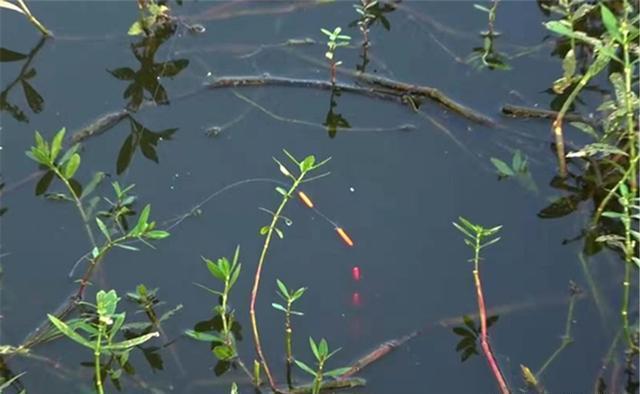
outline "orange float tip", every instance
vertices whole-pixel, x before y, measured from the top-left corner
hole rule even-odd
[[[345,231],[341,227],[337,227],[335,228],[338,234],[347,245],[351,247],[354,246],[354,242],[353,241]]]
[[[299,190],[298,194],[300,198],[307,207],[312,208],[314,207],[314,205],[312,201],[304,192],[300,191]]]

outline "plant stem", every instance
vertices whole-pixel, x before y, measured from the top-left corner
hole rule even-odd
[[[560,345],[545,362],[535,375],[538,380],[546,369],[563,350],[573,342],[571,335],[571,330],[573,318],[574,308],[575,303],[579,290],[572,288],[571,293],[565,326],[565,330],[563,336],[562,336]]]
[[[56,175],[65,185],[69,191],[74,200],[75,205],[78,210],[84,225],[86,231],[88,236],[93,248],[97,247],[93,233],[89,224],[89,219],[84,210],[82,203],[66,177],[65,178],[58,168],[52,163],[51,167]]]
[[[95,377],[97,390],[99,394],[103,394],[104,392],[102,384],[100,365],[101,346],[102,336],[104,328],[104,323],[101,321],[99,321],[99,326],[98,333],[94,350]]]
[[[274,214],[265,239],[254,278],[254,282],[251,294],[250,307],[250,317],[254,342],[259,361],[262,365],[270,386],[274,392],[279,392],[262,351],[255,309],[262,269],[266,256],[274,231],[276,225],[284,208],[290,197],[301,182],[306,173],[304,170],[294,182],[281,202]]]
[[[23,0],[18,0],[18,4],[21,9],[23,10],[25,15],[29,20],[44,36],[51,37],[53,36],[53,34],[41,24],[35,16],[31,13],[26,4]]]
[[[480,337],[481,341],[481,346],[489,364],[494,376],[497,381],[502,394],[511,394],[503,375],[492,352],[489,342],[488,342],[486,309],[484,299],[479,272],[476,268],[473,272],[474,280],[476,288],[481,327],[481,333]]]

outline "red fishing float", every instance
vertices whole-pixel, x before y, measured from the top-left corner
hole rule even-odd
[[[361,271],[359,266],[354,266],[351,271],[353,281],[360,281],[361,277]]]

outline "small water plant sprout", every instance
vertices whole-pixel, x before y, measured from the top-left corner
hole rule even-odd
[[[330,66],[331,77],[331,81],[334,85],[336,82],[336,74],[337,66],[341,65],[342,61],[336,60],[335,54],[338,47],[348,46],[352,37],[345,35],[341,35],[342,29],[341,27],[337,27],[332,31],[323,28],[321,29],[322,33],[328,37],[327,44],[328,49],[326,53],[325,52],[325,57],[328,61]]]

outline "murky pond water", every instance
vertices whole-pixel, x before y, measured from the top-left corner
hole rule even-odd
[[[2,254],[1,343],[18,345],[78,288],[78,281],[88,266],[82,261],[70,277],[73,264],[92,248],[74,203],[34,195],[38,168],[24,153],[32,144],[35,129],[49,141],[64,126],[69,136],[103,116],[136,104],[136,89],[148,99],[153,94],[163,105],[144,105],[104,133],[83,140],[77,180],[85,187],[98,170],[107,174],[93,195],[114,198],[110,183],[135,184],[136,212],[151,203],[151,216],[163,229],[171,225],[171,236],[134,252],[115,248],[102,262],[86,298],[92,300],[96,289],[115,289],[122,297],[141,283],[159,290],[158,314],[183,306],[162,324],[163,337],[142,346],[158,348],[151,356],[135,349],[128,360],[136,373],[121,376],[122,392],[227,393],[234,380],[244,392],[253,392],[247,377],[236,369],[216,377],[210,346],[182,335],[198,322],[210,319],[218,299],[193,283],[220,289],[200,257],[230,256],[239,244],[242,271],[229,299],[242,330],[237,352],[250,367],[255,356],[249,316],[250,290],[264,239],[258,232],[270,219],[281,199],[272,180],[286,182],[272,158],[287,163],[283,148],[298,157],[332,158],[323,168],[332,174],[302,186],[315,203],[316,212],[293,198],[283,212],[293,223],[281,226],[285,239],[274,238],[266,260],[256,307],[263,348],[277,382],[285,382],[284,314],[274,309],[277,277],[292,287],[309,287],[295,306],[306,314],[294,318],[294,350],[298,358],[312,364],[307,337],[326,338],[331,346],[343,348],[329,361],[329,368],[348,366],[382,343],[419,331],[418,335],[358,374],[368,381],[363,393],[407,392],[488,393],[498,390],[484,358],[473,355],[463,363],[456,347],[461,338],[451,330],[477,311],[470,250],[452,224],[460,215],[487,226],[503,225],[500,242],[483,251],[482,275],[487,307],[501,316],[490,331],[493,350],[510,386],[521,388],[520,363],[536,370],[557,348],[564,333],[570,280],[586,291],[575,305],[571,335],[574,341],[544,373],[545,386],[553,392],[591,392],[617,328],[609,319],[615,319],[622,270],[617,256],[607,250],[580,262],[583,241],[565,242],[579,236],[591,210],[586,201],[574,214],[553,220],[538,213],[564,192],[550,185],[557,171],[549,120],[512,120],[499,115],[504,103],[549,108],[555,97],[546,90],[561,72],[560,59],[551,55],[555,43],[541,24],[548,19],[535,2],[501,2],[496,26],[502,34],[497,43],[511,70],[490,70],[468,59],[474,48],[483,47],[479,31],[486,29],[486,15],[468,2],[405,2],[383,14],[391,29],[378,22],[371,27],[367,73],[413,84],[431,86],[496,121],[494,125],[479,124],[429,100],[414,111],[411,97],[383,100],[373,95],[317,89],[313,86],[202,87],[223,77],[289,78],[328,82],[323,28],[344,27],[343,33],[352,36],[352,45],[339,49],[338,83],[358,86],[351,71],[363,66],[360,31],[347,25],[357,18],[351,2],[319,3],[234,1],[169,4],[181,21],[154,53],[142,38],[125,35],[138,13],[134,2],[34,2],[32,7],[57,37],[43,42],[19,13],[1,13],[2,48],[28,56],[2,64],[2,208]],[[92,392],[92,352],[64,338],[33,348],[33,357],[6,357],[5,374],[27,372],[20,380],[29,393]],[[491,157],[510,163],[516,149],[528,157],[528,173],[516,179],[498,179]],[[590,266],[606,309],[602,317],[589,289],[585,266]],[[122,301],[129,322],[145,320],[131,301]],[[351,248],[338,237],[334,227],[344,228],[354,240]],[[54,181],[46,193],[64,192],[62,184]],[[301,369],[294,371],[298,383],[309,379]],[[577,144],[582,137],[576,132],[567,137]],[[205,32],[189,31],[199,23]],[[106,391],[116,391],[107,378]],[[109,209],[103,199],[97,209]]]

